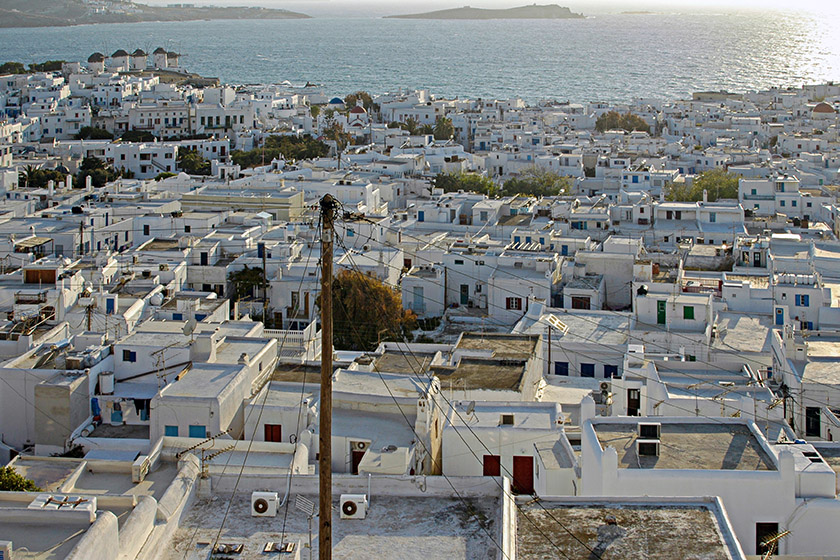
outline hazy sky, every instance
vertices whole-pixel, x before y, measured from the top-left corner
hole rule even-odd
[[[256,5],[288,9],[319,17],[366,17],[418,12],[469,5],[474,7],[491,8],[505,8],[534,3],[534,0],[320,0],[136,0],[143,3],[164,5],[169,3],[190,1],[197,4],[230,5]],[[788,11],[823,11],[840,12],[840,2],[832,0],[729,0],[589,0],[535,0],[539,4],[556,4],[569,7],[576,12],[592,15],[629,10],[690,11],[733,9],[772,9]]]

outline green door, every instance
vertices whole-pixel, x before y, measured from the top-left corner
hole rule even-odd
[[[469,300],[469,286],[465,284],[460,284],[460,305],[467,305]]]
[[[657,301],[657,323],[662,325],[666,324],[666,301]]]

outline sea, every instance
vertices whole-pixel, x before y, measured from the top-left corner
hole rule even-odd
[[[182,65],[190,71],[234,84],[289,82],[295,84],[314,83],[322,85],[326,93],[340,96],[361,89],[377,93],[425,87],[438,96],[481,98],[521,97],[530,103],[541,100],[627,102],[640,98],[682,99],[699,90],[743,91],[840,80],[840,19],[835,15],[770,11],[690,13],[606,13],[581,19],[545,20],[436,21],[346,17],[297,20],[211,21],[87,25],[57,28],[0,29],[0,61],[84,60],[96,50],[107,55],[120,48],[130,51],[139,48],[149,52],[160,46],[183,54]]]

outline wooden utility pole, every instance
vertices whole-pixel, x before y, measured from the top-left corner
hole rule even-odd
[[[262,244],[262,258],[263,280],[263,315],[262,320],[265,326],[267,325],[268,317],[268,284],[267,279],[266,256],[266,247],[264,241]]]
[[[334,235],[333,222],[338,202],[328,193],[320,200],[321,216],[321,324],[322,331],[319,436],[319,560],[331,560],[332,481],[331,472],[331,434],[332,400],[331,385],[333,348],[332,343],[333,320],[332,313],[332,291],[333,243]]]

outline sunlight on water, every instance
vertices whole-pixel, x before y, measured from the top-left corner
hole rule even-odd
[[[85,26],[69,28],[0,30],[0,59],[26,62],[54,59],[84,60],[94,50],[109,54],[119,48],[152,50],[159,45],[185,53],[184,64],[192,71],[236,83],[280,81],[317,82],[339,95],[362,87],[375,92],[425,86],[440,95],[506,97],[518,94],[530,100],[549,97],[562,99],[620,101],[642,96],[673,98],[698,90],[719,89],[744,90],[840,79],[840,19],[836,14],[720,13],[714,14],[608,15],[579,20],[460,21],[424,21],[373,19],[319,19],[288,21],[213,21]]]

